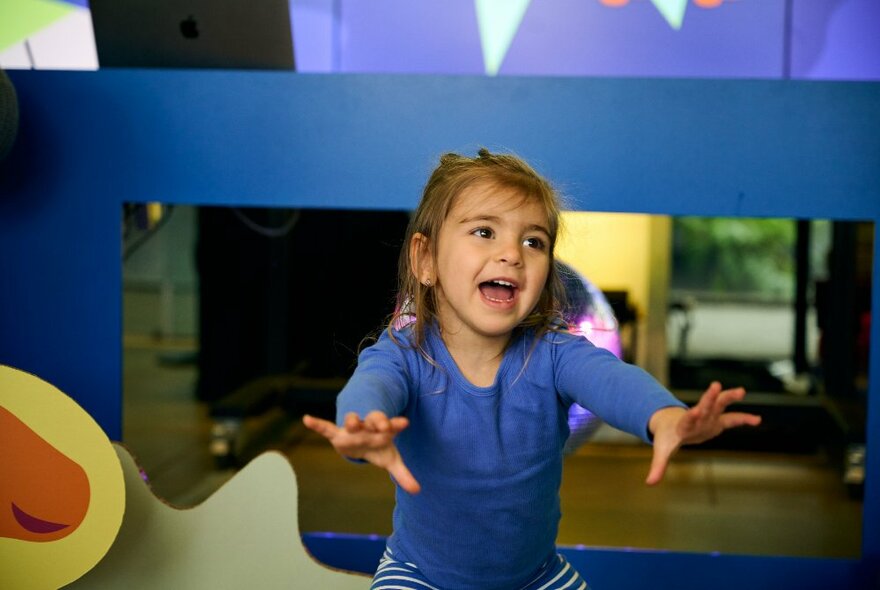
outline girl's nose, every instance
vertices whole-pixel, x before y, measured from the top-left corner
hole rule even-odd
[[[512,243],[499,243],[499,249],[497,253],[497,260],[502,263],[517,266],[522,265],[522,256],[519,245],[520,244],[511,242]]]

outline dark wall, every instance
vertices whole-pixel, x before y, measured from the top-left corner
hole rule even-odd
[[[201,207],[198,214],[197,266],[200,288],[198,398],[214,401],[254,378],[269,374],[293,373],[312,378],[348,377],[353,370],[359,345],[365,336],[376,332],[394,308],[398,257],[409,216],[406,212],[296,209]]]

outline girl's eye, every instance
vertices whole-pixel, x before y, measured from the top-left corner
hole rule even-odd
[[[493,233],[491,229],[487,228],[479,228],[472,231],[472,234],[478,237],[490,239],[493,237]]]
[[[523,244],[527,247],[542,250],[546,249],[546,244],[541,238],[535,237],[529,237],[524,240]]]

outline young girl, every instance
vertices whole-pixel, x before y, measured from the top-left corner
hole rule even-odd
[[[566,331],[558,316],[560,285],[555,272],[554,251],[560,220],[558,199],[550,184],[521,159],[480,150],[475,159],[447,153],[431,176],[410,225],[400,258],[399,309],[377,342],[360,354],[357,369],[337,399],[337,424],[307,416],[304,424],[327,438],[342,456],[371,463],[389,471],[397,485],[394,530],[373,580],[373,588],[464,589],[585,589],[587,585],[556,550],[563,446],[568,435],[567,410],[575,401],[612,425],[653,443],[653,458],[646,482],[651,486],[661,480],[670,457],[681,444],[702,442],[733,426],[759,424],[759,416],[723,412],[728,405],[743,398],[743,389],[724,390],[715,382],[690,411],[644,371]]]

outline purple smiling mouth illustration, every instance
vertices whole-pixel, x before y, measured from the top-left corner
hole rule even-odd
[[[71,525],[49,522],[31,515],[21,509],[15,503],[11,503],[11,508],[16,521],[26,530],[33,533],[51,533],[61,530]]]

